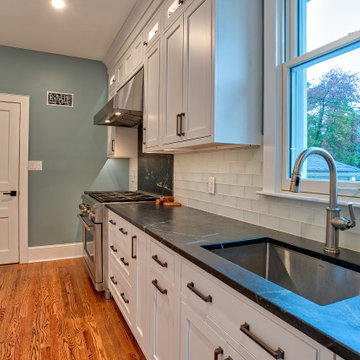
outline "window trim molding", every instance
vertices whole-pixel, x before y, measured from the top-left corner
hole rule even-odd
[[[288,151],[290,144],[289,134],[291,101],[291,69],[302,64],[308,64],[320,58],[330,56],[335,52],[352,46],[360,42],[360,31],[358,31],[321,47],[310,52],[292,59],[282,64],[283,72],[283,83],[282,94],[278,95],[282,97],[283,111],[283,117],[282,121],[283,127],[283,144],[285,145],[282,152],[282,162],[281,171],[282,173],[281,190],[286,192],[290,186],[290,180],[287,173],[289,166],[289,153]],[[302,193],[328,194],[328,185],[329,181],[319,180],[303,180],[302,181]],[[356,198],[360,197],[360,184],[352,185],[351,182],[338,181],[338,194],[344,196],[348,196]]]
[[[289,122],[289,112],[290,92],[286,90],[290,88],[290,71],[293,67],[310,62],[356,43],[360,41],[360,30],[300,56],[296,56],[298,51],[298,35],[289,29],[284,15],[290,16],[292,21],[298,22],[298,0],[270,0],[264,2],[264,118],[263,171],[264,177],[262,194],[274,194],[285,195],[289,188],[290,181],[287,177],[288,157],[287,152],[289,140],[287,133]],[[302,193],[298,195],[294,194],[294,198],[310,197],[317,201],[322,194],[328,194],[328,181],[308,180],[302,180]],[[360,185],[351,187],[351,182],[338,182],[340,196],[352,197],[357,202],[360,196]],[[284,40],[289,40],[289,36],[293,39],[292,43],[297,44],[285,52],[284,47]]]

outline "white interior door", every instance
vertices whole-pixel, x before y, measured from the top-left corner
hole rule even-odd
[[[19,176],[19,153],[20,107],[19,103],[6,102],[0,101],[0,264],[14,263],[19,262],[18,220],[18,198]],[[16,195],[10,193],[16,190]]]

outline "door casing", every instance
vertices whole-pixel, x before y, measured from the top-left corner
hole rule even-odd
[[[30,97],[26,95],[8,94],[0,93],[0,102],[7,102],[16,103],[20,104],[20,132],[19,136],[20,140],[19,167],[19,185],[18,208],[18,220],[19,262],[22,263],[28,263],[28,157],[29,135],[29,115]]]

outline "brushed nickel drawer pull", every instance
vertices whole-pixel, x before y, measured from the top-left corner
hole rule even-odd
[[[158,284],[158,282],[156,279],[152,281],[152,283],[160,292],[162,294],[166,295],[167,293],[167,289],[165,289],[161,288]]]
[[[182,119],[180,114],[177,114],[176,117],[176,134],[177,136],[181,136],[181,119]]]
[[[284,359],[284,351],[280,348],[279,347],[275,350],[274,350],[269,346],[266,344],[254,334],[250,331],[250,325],[245,322],[242,326],[241,324],[240,330],[244,333],[261,347],[273,357],[273,358],[278,359]]]
[[[116,225],[116,222],[111,219],[110,221],[109,219],[109,223],[113,225]]]
[[[122,263],[126,266],[129,266],[129,262],[126,261],[124,257],[121,257],[120,259]]]
[[[203,295],[200,291],[196,289],[194,284],[195,283],[191,282],[187,284],[187,287],[198,296],[203,300],[203,301],[212,303],[212,296],[210,295],[206,295],[208,296]]]
[[[184,123],[185,113],[181,113],[180,116],[180,134],[181,136],[185,136],[184,125]]]
[[[135,235],[133,236],[132,237],[132,242],[131,246],[132,244],[131,251],[131,257],[134,259],[136,259],[136,252],[134,255],[134,250],[136,246],[136,244],[137,236]]]
[[[160,260],[159,260],[157,255],[153,255],[152,258],[155,262],[156,262],[162,267],[168,268],[166,267],[168,266],[167,262],[163,262]]]
[[[221,355],[225,352],[224,351],[220,346],[218,347],[214,350],[214,360],[218,360],[219,359],[219,355]]]
[[[129,302],[129,300],[125,298],[125,293],[121,293],[120,295],[125,304],[128,304]]]
[[[126,235],[129,233],[127,231],[122,228],[119,228],[119,230],[122,234]]]
[[[117,281],[116,281],[114,276],[111,276],[110,279],[114,285],[117,285]]]
[[[110,248],[113,252],[117,252],[118,250],[113,246],[115,245],[111,245]]]

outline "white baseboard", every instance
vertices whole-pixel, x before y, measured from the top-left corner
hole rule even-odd
[[[28,262],[37,262],[55,260],[74,258],[78,258],[82,256],[83,245],[80,241],[79,243],[74,243],[54,245],[44,246],[28,247]]]

